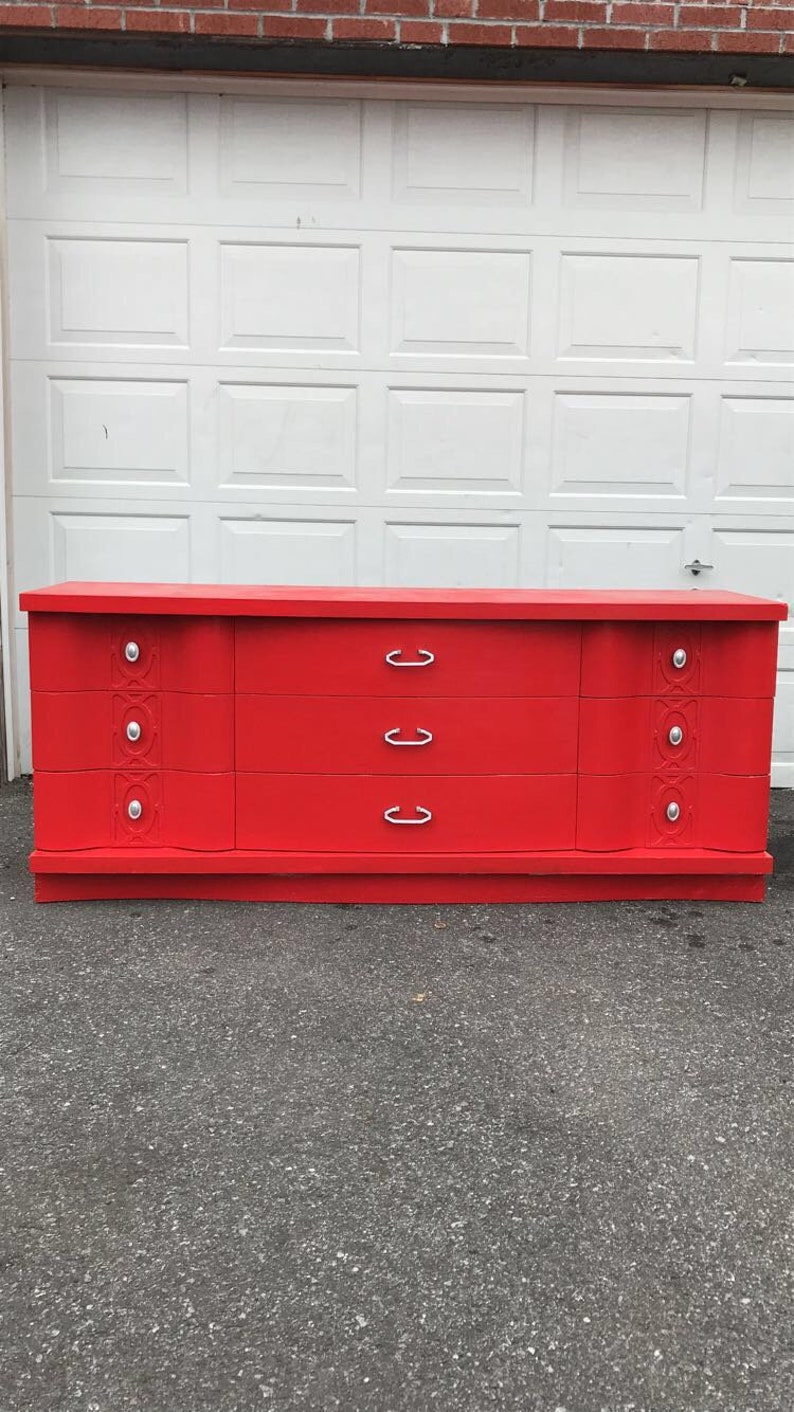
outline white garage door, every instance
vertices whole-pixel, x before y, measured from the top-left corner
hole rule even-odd
[[[782,243],[794,235],[794,117],[779,99],[707,111],[704,98],[637,97],[547,94],[539,101],[377,96],[282,85],[265,90],[157,92],[14,86],[5,92],[10,299],[10,373],[15,591],[63,578],[280,583],[593,587],[724,587],[794,600],[794,251]],[[794,784],[794,633],[785,633],[776,730],[777,782]],[[16,618],[22,761],[27,765],[23,620]],[[695,559],[712,566],[695,579],[686,566]]]

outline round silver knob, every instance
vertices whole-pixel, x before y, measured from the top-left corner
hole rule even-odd
[[[139,645],[135,641],[130,641],[125,646],[124,653],[126,658],[130,663],[134,663],[139,659],[140,653]]]
[[[674,801],[669,803],[666,809],[666,813],[667,819],[671,822],[675,822],[679,819],[680,813],[680,806]]]
[[[141,736],[141,727],[139,723],[133,720],[128,723],[126,729],[126,736],[130,742],[137,742]]]
[[[127,812],[130,819],[134,821],[140,819],[143,811],[143,807],[140,801],[136,799],[132,799],[127,806]]]
[[[668,736],[669,743],[673,746],[677,746],[680,745],[683,739],[683,729],[679,726],[673,726],[670,730]]]
[[[687,654],[684,648],[677,648],[672,655],[672,661],[674,668],[681,669],[686,665],[687,659]]]

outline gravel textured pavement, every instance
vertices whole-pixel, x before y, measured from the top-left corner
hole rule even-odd
[[[779,865],[765,904],[639,903],[539,906],[297,906],[168,902],[35,905],[25,860],[30,841],[30,787],[24,781],[0,790],[0,1077],[0,1412],[422,1412],[437,1407],[449,1412],[790,1412],[794,1404],[794,791],[773,793],[772,843]]]

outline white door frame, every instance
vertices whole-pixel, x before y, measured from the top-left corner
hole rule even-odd
[[[227,76],[219,74],[177,74],[143,71],[130,72],[48,66],[16,66],[0,69],[0,191],[5,192],[3,116],[6,88],[13,85],[82,88],[120,92],[225,92],[251,96],[330,97],[463,103],[532,103],[536,105],[583,104],[591,107],[690,108],[794,111],[794,96],[791,92],[679,86],[649,87],[529,83],[452,82],[340,78]],[[0,710],[0,758],[4,749],[8,778],[19,774],[19,748],[13,709],[12,678],[15,669],[12,596],[14,579],[11,549],[11,463],[8,433],[11,410],[5,405],[8,393],[7,360],[8,302],[5,211],[4,201],[0,218],[0,470],[3,474],[0,501],[0,634],[5,743],[2,738],[3,714]]]

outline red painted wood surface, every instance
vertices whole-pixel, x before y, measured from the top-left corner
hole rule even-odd
[[[676,773],[697,769],[706,774],[762,775],[768,771],[773,714],[773,699],[688,697],[659,697],[583,698],[580,704],[579,746],[578,765],[583,774],[615,774],[665,770]],[[678,746],[669,742],[670,731],[680,730],[683,736]]]
[[[733,593],[704,590],[588,590],[418,589],[99,583],[68,582],[20,594],[20,606],[24,612],[89,613],[137,613],[244,617],[253,616],[332,618],[450,618],[494,621],[504,618],[553,621],[654,620],[739,621],[784,620],[788,614],[785,603]]]
[[[109,848],[89,849],[76,852],[49,850],[32,852],[30,865],[35,873],[83,872],[119,874],[144,870],[159,874],[174,873],[195,874],[211,870],[215,873],[331,874],[340,873],[464,873],[517,875],[606,874],[657,875],[674,871],[689,875],[734,873],[767,874],[772,871],[772,857],[766,852],[741,853],[691,848],[671,853],[670,849],[628,849],[606,852],[561,849],[499,852],[462,851],[388,854],[375,852],[233,850],[213,852],[212,857],[182,848],[141,848],[133,852]]]
[[[576,775],[444,777],[239,774],[237,778],[237,847],[259,849],[293,849],[349,852],[451,852],[574,848],[576,817]],[[428,823],[387,823],[384,812],[393,808],[401,819],[412,820],[428,809],[432,816]]]
[[[340,696],[382,695],[393,696],[547,696],[578,695],[580,668],[580,627],[576,624],[421,622],[259,622],[247,620],[236,623],[235,674],[237,692]],[[398,654],[395,663],[386,661],[388,654]]]
[[[30,623],[31,689],[36,690],[74,691],[122,689],[129,690],[167,690],[202,693],[229,693],[234,687],[234,650],[233,623],[219,619],[198,619],[89,616],[32,613]],[[124,653],[127,643],[136,642],[140,654],[136,662],[130,662]]]
[[[581,695],[590,696],[650,695],[665,692],[682,695],[700,694],[723,697],[743,696],[774,697],[776,681],[777,625],[773,623],[678,624],[664,623],[653,625],[604,622],[583,627],[582,641]],[[682,670],[673,665],[673,652],[682,647],[688,657]]]
[[[32,692],[32,716],[34,769],[45,771],[99,770],[114,767],[133,769],[159,769],[216,773],[234,771],[234,698],[231,694],[206,696],[187,692],[133,692],[111,691],[37,692]],[[139,739],[130,741],[126,730],[131,723],[140,727]]]
[[[751,875],[555,876],[494,876],[415,875],[238,876],[222,875],[184,876],[37,874],[35,881],[35,899],[41,903],[101,899],[184,899],[250,902],[440,904],[593,902],[607,900],[684,900],[762,902],[765,890],[764,877]]]
[[[765,850],[768,824],[769,776],[701,775],[686,773],[670,776],[669,772],[650,775],[579,775],[577,823],[577,848],[595,851],[648,847],[675,850],[694,848],[714,849],[746,853]],[[674,802],[681,812],[674,823],[667,818],[665,809]]]
[[[409,900],[549,900],[641,896],[760,897],[771,862],[765,850],[777,625],[783,605],[726,594],[556,594],[365,590],[217,589],[176,586],[68,585],[23,597],[31,613],[36,845],[31,862],[41,897],[137,895]],[[128,740],[132,720],[141,726],[140,740]]]
[[[83,850],[111,845],[131,853],[143,847],[167,846],[201,850],[220,850],[234,848],[234,775],[166,771],[95,771],[51,773],[39,770],[34,777],[34,837],[37,850]],[[140,802],[142,810],[139,820],[130,819],[127,809],[133,800]]]
[[[287,759],[295,773],[362,774],[465,775],[573,773],[577,767],[577,726],[579,703],[576,697],[537,698],[371,697],[272,696],[239,694],[236,700],[236,738],[237,770],[282,773]]]

